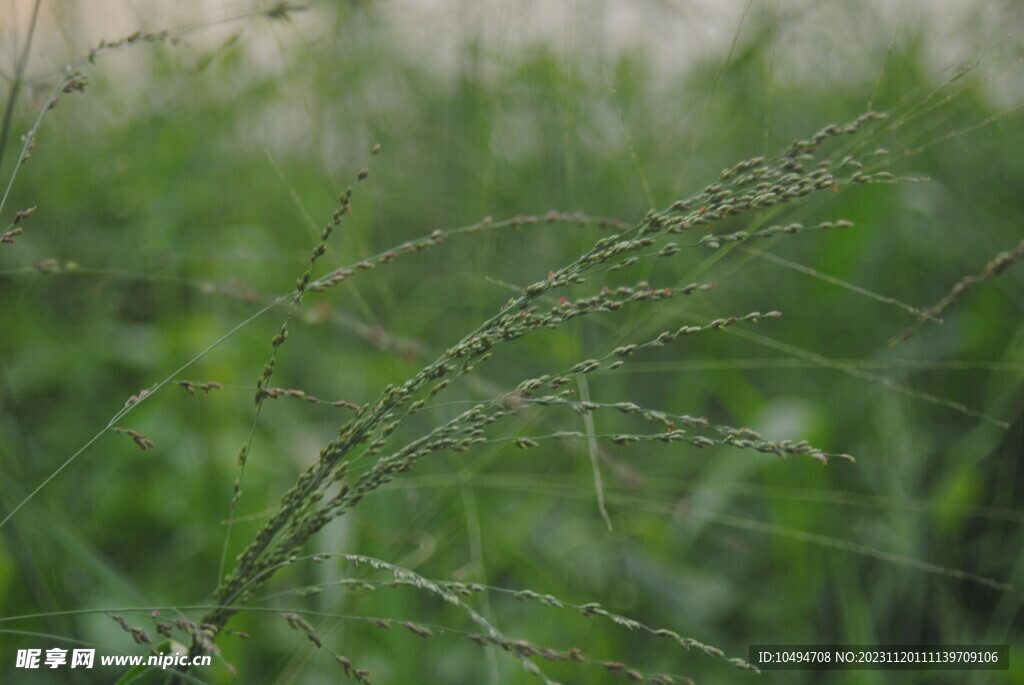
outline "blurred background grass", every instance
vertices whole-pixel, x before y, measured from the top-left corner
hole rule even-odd
[[[325,259],[332,269],[440,229],[558,210],[633,221],[713,181],[723,167],[858,116],[872,97],[879,110],[923,102],[932,110],[888,139],[896,173],[929,181],[844,189],[786,210],[784,221],[852,220],[855,229],[798,236],[755,247],[919,307],[937,302],[954,283],[1021,239],[1022,179],[1019,38],[1000,35],[1020,25],[1020,9],[1009,3],[968,3],[975,11],[894,14],[891,7],[784,1],[777,4],[642,3],[638,9],[472,6],[318,3],[284,21],[259,16],[188,31],[179,45],[138,45],[99,56],[84,96],[66,95],[47,117],[5,211],[38,206],[17,244],[0,250],[0,454],[2,510],[8,512],[103,426],[130,396],[168,375],[295,282],[341,189],[351,184],[375,141],[384,145]],[[956,569],[1022,587],[1022,272],[1012,267],[895,349],[886,342],[914,320],[910,314],[738,250],[724,256],[694,248],[610,282],[717,283],[711,293],[566,325],[511,345],[439,399],[494,398],[520,381],[699,318],[780,309],[785,316],[733,335],[695,336],[588,383],[593,400],[628,401],[854,454],[856,465],[648,443],[600,451],[611,532],[600,517],[586,445],[552,442],[526,452],[503,446],[434,456],[325,530],[310,549],[377,556],[426,576],[549,593],[579,605],[587,601],[741,655],[754,643],[1022,644],[1021,595],[953,576]],[[141,453],[127,436],[107,433],[0,529],[0,616],[48,615],[0,624],[0,644],[4,682],[106,682],[112,671],[41,673],[13,669],[15,649],[96,643],[103,654],[135,648],[113,620],[88,608],[204,605],[215,587],[238,450],[251,428],[253,386],[284,313],[277,310],[239,331],[178,377],[224,384],[204,398],[169,385],[118,424],[150,437],[157,447]],[[512,293],[586,250],[605,229],[558,222],[460,236],[309,298],[280,357],[274,383],[332,400],[368,402],[387,384],[403,381],[499,308]],[[254,607],[419,621],[436,630],[429,641],[350,618],[313,620],[326,645],[372,671],[374,682],[474,683],[531,682],[514,659],[482,650],[456,631],[475,630],[460,612],[412,588],[355,593],[335,586],[305,597],[287,591],[369,573],[335,564],[303,564],[278,574]],[[708,683],[754,682],[758,676],[609,623],[496,595],[471,603],[512,637]],[[283,399],[268,404],[258,424],[229,558],[256,532],[286,487],[349,416],[347,410]],[[55,71],[125,23],[150,31],[211,22],[246,9],[227,3],[193,7],[194,17],[155,17],[127,4],[109,16],[78,2],[66,15],[46,6],[13,127],[13,147],[58,78]],[[202,682],[313,683],[342,680],[341,668],[274,613],[243,612],[231,624],[253,637],[220,639],[225,662],[194,673]],[[770,683],[1013,683],[1024,679],[1019,659],[1008,672],[775,672],[759,676]],[[511,435],[584,429],[580,416],[554,408],[524,412]],[[865,371],[1008,422],[1007,429],[850,373]],[[614,682],[616,677],[595,666],[544,665],[559,682]],[[403,428],[409,439],[460,409],[443,405]],[[599,434],[638,428],[624,417],[596,414]],[[27,4],[9,17],[5,37],[24,36]],[[978,68],[926,101],[936,86],[981,57]],[[57,274],[31,268],[45,258],[62,263]],[[145,612],[121,612],[153,633]]]

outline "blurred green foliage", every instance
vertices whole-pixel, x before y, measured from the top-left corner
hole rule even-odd
[[[782,222],[854,221],[852,230],[804,233],[750,246],[917,307],[936,303],[955,283],[1022,239],[1022,116],[993,85],[1019,79],[1019,43],[963,35],[967,53],[935,56],[930,26],[907,17],[899,29],[871,13],[783,3],[778,13],[756,7],[724,42],[685,70],[642,39],[619,51],[571,41],[498,41],[457,15],[432,39],[455,59],[430,61],[405,44],[410,22],[373,3],[319,3],[287,22],[254,16],[209,35],[199,28],[178,46],[146,44],[108,52],[84,69],[91,81],[84,95],[66,95],[45,118],[31,159],[20,171],[4,214],[37,205],[16,245],[0,245],[0,501],[5,515],[95,435],[124,402],[210,349],[174,379],[221,382],[208,396],[168,384],[119,422],[156,443],[144,453],[125,434],[104,433],[0,529],[0,616],[41,616],[0,622],[0,672],[5,682],[46,683],[54,674],[13,669],[15,649],[89,643],[104,653],[143,653],[102,609],[203,606],[216,584],[238,451],[252,427],[254,385],[285,311],[275,309],[208,349],[235,325],[293,287],[323,224],[377,142],[383,145],[323,263],[334,269],[438,230],[558,209],[633,222],[714,180],[722,168],[862,114],[869,99],[907,119],[886,141],[895,174],[924,180],[843,189],[784,209]],[[666,627],[743,658],[754,643],[1022,645],[1022,460],[1024,271],[1018,266],[971,291],[942,317],[894,348],[886,343],[915,320],[904,311],[740,250],[717,252],[693,246],[674,258],[608,276],[607,284],[715,282],[715,291],[570,323],[509,345],[401,429],[409,440],[465,408],[447,402],[494,398],[526,379],[702,318],[780,309],[785,317],[731,333],[693,337],[588,382],[594,401],[629,401],[857,455],[857,465],[652,443],[599,449],[611,531],[600,517],[587,444],[557,442],[523,452],[504,444],[432,457],[323,531],[309,551],[365,553],[428,577],[532,590],[579,604],[592,601],[654,627]],[[334,401],[370,402],[386,384],[402,382],[493,313],[515,292],[588,249],[608,228],[541,223],[461,235],[308,298],[280,355],[273,383]],[[192,673],[199,682],[308,683],[343,680],[341,666],[278,615],[303,610],[348,617],[307,616],[328,648],[371,670],[373,682],[471,683],[533,682],[513,657],[479,649],[458,631],[478,631],[458,609],[414,588],[356,592],[330,583],[378,574],[333,562],[303,562],[280,573],[230,626],[252,638],[220,637],[223,661]],[[723,661],[611,623],[495,594],[466,600],[513,638],[710,683],[756,681]],[[229,562],[276,507],[280,495],[350,415],[349,410],[283,398],[268,403],[259,419],[228,555]],[[1024,680],[1021,663],[1011,658],[1011,672],[778,672],[759,676],[770,683],[1009,683]],[[510,436],[585,429],[570,410],[532,408],[505,429]],[[37,77],[16,104],[12,149],[57,76]],[[555,681],[582,683],[622,681],[600,667],[536,661]],[[594,414],[598,433],[638,430],[627,416]],[[919,397],[924,393],[993,416],[1009,429]],[[423,641],[396,625],[408,620],[431,626],[435,636]],[[64,672],[67,682],[99,682],[113,671]],[[147,610],[117,612],[154,634]],[[956,68],[983,55],[979,69],[949,83]],[[1017,586],[1011,592],[986,586],[960,571]],[[388,617],[397,627],[383,631],[359,617]],[[55,274],[31,268],[45,258],[59,260]],[[865,40],[820,47],[844,32]]]

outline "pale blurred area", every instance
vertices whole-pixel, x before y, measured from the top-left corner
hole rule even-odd
[[[38,9],[18,115],[27,117],[36,114],[68,66],[83,69],[102,98],[86,98],[91,127],[117,126],[148,111],[173,111],[200,92],[195,76],[227,55],[242,67],[204,97],[229,100],[248,80],[279,79],[256,111],[248,112],[235,144],[256,145],[279,154],[316,154],[332,173],[342,173],[335,160],[350,158],[370,145],[372,122],[387,119],[393,129],[413,126],[417,90],[428,77],[432,88],[450,90],[467,81],[501,89],[532,56],[544,54],[601,98],[592,100],[608,140],[618,140],[618,116],[604,97],[615,88],[617,64],[630,74],[643,74],[645,97],[678,90],[695,75],[705,79],[690,92],[703,93],[703,103],[692,99],[674,111],[657,111],[650,122],[677,140],[705,131],[710,104],[725,74],[759,49],[766,55],[760,77],[767,92],[761,105],[767,113],[784,111],[772,94],[853,85],[864,106],[893,107],[895,100],[871,102],[871,91],[895,76],[887,55],[899,47],[911,48],[921,73],[932,85],[948,81],[966,68],[973,70],[972,84],[996,110],[1009,111],[1024,102],[1024,79],[1020,79],[1021,40],[1012,31],[1023,24],[1024,3],[1007,0],[970,1],[872,0],[839,3],[820,0],[637,0],[633,2],[465,0],[320,0],[283,2],[223,0],[9,0],[0,11],[0,72],[8,83],[22,54],[34,10]],[[344,102],[349,96],[327,63],[333,60],[361,82],[359,116],[344,123],[318,121],[313,103]],[[508,158],[536,155],[540,148],[529,117],[508,113],[500,118],[509,146],[496,134],[493,149]],[[93,65],[87,59],[93,49],[139,33],[169,35],[178,46],[138,44],[98,52]],[[413,66],[421,75],[408,79],[405,68]],[[315,145],[310,146],[310,131],[318,131]]]
[[[564,52],[566,59],[605,62],[627,50],[638,51],[668,79],[684,73],[701,59],[728,57],[742,31],[770,26],[778,47],[778,73],[801,78],[833,78],[845,69],[855,76],[880,66],[857,58],[883,49],[901,33],[919,33],[935,70],[954,69],[973,61],[1003,41],[1019,42],[1011,33],[1021,26],[1024,4],[1013,0],[863,0],[851,4],[818,0],[644,0],[624,2],[565,0],[428,0],[248,2],[233,0],[42,0],[27,76],[42,75],[79,60],[102,41],[113,41],[140,31],[153,33],[168,30],[191,45],[214,45],[241,31],[256,39],[246,43],[256,59],[272,64],[274,54],[293,40],[311,41],[327,39],[334,24],[323,20],[323,12],[356,11],[371,13],[388,27],[390,39],[418,62],[435,65],[440,72],[456,69],[469,43],[480,45],[494,58],[542,43]],[[36,0],[8,0],[0,14],[3,74],[8,78],[16,55],[21,51]],[[240,23],[237,18],[269,12],[283,3],[297,9],[285,19]],[[1020,96],[1019,77],[1007,83],[991,84],[994,95],[1014,101]],[[285,30],[290,23],[301,30]]]

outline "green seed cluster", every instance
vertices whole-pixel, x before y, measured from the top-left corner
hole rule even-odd
[[[90,50],[86,59],[89,63],[93,63],[100,54],[117,49],[122,47],[144,43],[168,43],[175,46],[180,40],[174,36],[167,29],[159,32],[147,32],[137,31],[123,38],[111,41],[101,40],[99,44]]]
[[[317,261],[326,251],[327,243],[332,233],[340,224],[342,219],[351,209],[350,201],[353,190],[349,187],[341,194],[338,207],[333,214],[330,222],[322,229],[319,242],[313,250],[309,259],[309,265],[300,277],[296,281],[296,288],[291,297],[291,302],[287,316],[278,332],[271,341],[273,352],[270,358],[263,368],[257,383],[257,389],[254,400],[257,407],[261,406],[263,399],[267,396],[265,390],[273,373],[277,351],[288,338],[288,324],[300,306],[312,276],[312,271]],[[367,173],[364,169],[358,176],[361,181],[367,177]]]
[[[613,404],[574,401],[560,396],[549,396],[524,401],[541,406],[566,406],[581,414],[601,410],[614,409],[622,413],[633,415],[648,422],[661,424],[666,428],[665,432],[649,434],[637,433],[626,433],[589,436],[598,439],[605,439],[619,445],[641,442],[684,442],[700,448],[716,445],[726,445],[741,449],[750,449],[783,457],[789,455],[808,456],[826,465],[831,458],[856,461],[851,455],[826,452],[804,441],[785,440],[777,441],[766,440],[756,431],[746,428],[737,428],[729,426],[711,426],[706,418],[674,414],[642,407],[630,402],[620,402]],[[584,434],[577,431],[562,431],[549,435],[512,438],[497,438],[484,440],[484,442],[496,442],[511,441],[515,446],[525,449],[539,446],[539,441],[583,438]],[[681,425],[706,431],[712,435],[692,435],[676,426]]]
[[[353,264],[335,269],[324,276],[311,282],[307,290],[318,292],[323,292],[329,288],[345,282],[358,271],[370,270],[382,265],[390,263],[401,255],[421,252],[442,245],[449,237],[465,234],[478,234],[490,229],[513,228],[536,225],[560,223],[609,229],[625,230],[632,226],[615,219],[600,217],[592,217],[579,212],[569,213],[553,209],[544,215],[520,215],[501,221],[496,221],[489,216],[476,223],[446,230],[438,229],[418,239],[400,244]]]
[[[291,629],[301,632],[319,649],[323,648],[323,642],[314,629],[300,614],[292,612],[281,614]],[[341,666],[346,676],[365,685],[371,685],[370,670],[356,667],[348,657],[335,653],[335,659]]]
[[[697,244],[706,246],[712,249],[718,249],[724,243],[737,243],[759,238],[770,238],[780,234],[796,234],[806,230],[827,230],[833,228],[845,228],[853,226],[853,223],[847,220],[840,220],[835,222],[827,221],[819,223],[815,226],[807,227],[800,223],[793,223],[786,225],[773,225],[761,230],[750,232],[742,230],[727,234],[719,234],[709,233],[702,237]]]
[[[674,640],[687,651],[696,649],[714,658],[726,659],[722,650],[693,639],[681,637],[672,630],[651,628],[635,620],[604,610],[598,602],[576,605],[561,600],[549,594],[543,594],[528,590],[515,591],[484,586],[479,584],[429,580],[411,571],[378,559],[357,555],[331,553],[312,556],[313,561],[322,562],[333,557],[358,565],[366,564],[375,569],[390,573],[393,577],[389,579],[344,579],[330,584],[347,586],[370,592],[380,589],[409,587],[426,591],[464,610],[473,621],[485,629],[484,633],[467,634],[469,639],[481,646],[495,645],[523,661],[524,668],[552,685],[559,685],[547,678],[531,660],[537,658],[553,661],[567,661],[598,666],[614,673],[624,675],[632,681],[664,685],[694,682],[687,677],[665,674],[647,674],[624,663],[591,658],[577,648],[560,650],[505,636],[482,616],[463,602],[461,598],[487,592],[494,592],[510,595],[521,601],[533,601],[558,609],[575,609],[588,618],[606,619],[630,631],[638,631]],[[409,621],[404,621],[399,624],[414,635],[426,639],[434,637],[434,631],[426,626]],[[313,633],[312,627],[296,614],[285,614],[292,627],[309,635]],[[738,668],[757,672],[756,667],[739,658],[727,659]],[[384,619],[369,619],[379,627],[390,630],[392,623]]]
[[[529,589],[516,590],[479,584],[448,581],[427,581],[461,597],[490,593],[507,595],[523,602],[533,602],[560,610],[573,609],[588,618],[604,618],[630,631],[638,631],[673,640],[686,650],[698,650],[711,657],[726,659],[724,652],[718,648],[689,637],[682,637],[674,631],[663,628],[653,628],[633,619],[606,610],[598,603],[573,604],[549,594],[539,593]],[[611,662],[593,661],[587,658],[577,649],[561,652],[540,647],[520,640],[510,641],[503,637],[472,634],[468,638],[481,645],[495,644],[525,651],[528,656],[541,656],[549,660],[568,660],[592,663],[603,666]],[[379,590],[419,586],[414,580],[402,578],[384,579],[344,579],[330,584],[352,587],[371,592]],[[740,658],[728,658],[729,662],[742,669],[758,672],[757,667]],[[678,682],[670,676],[662,675],[666,680],[655,680],[648,676],[648,680],[639,682]],[[374,623],[383,623],[383,627],[390,627],[389,623],[378,619]],[[317,561],[325,558],[318,556]]]
[[[808,140],[795,141],[780,157],[773,159],[754,157],[723,171],[717,182],[659,212],[651,212],[637,224],[599,239],[593,248],[569,264],[524,287],[520,296],[509,301],[501,310],[404,383],[386,387],[380,396],[340,429],[338,436],[324,446],[318,459],[282,497],[281,504],[248,547],[237,558],[235,567],[215,593],[221,607],[204,620],[221,626],[234,611],[230,606],[244,598],[290,560],[302,545],[332,519],[358,504],[367,494],[414,467],[417,461],[442,449],[464,451],[487,440],[486,427],[515,411],[515,404],[543,389],[564,387],[573,378],[605,368],[613,370],[638,350],[665,346],[686,336],[780,315],[776,311],[720,318],[704,325],[682,326],[641,344],[626,345],[601,358],[582,361],[559,374],[524,380],[503,402],[480,404],[384,456],[384,447],[401,422],[456,379],[487,360],[496,346],[589,313],[614,311],[636,301],[656,301],[709,288],[695,283],[679,289],[654,288],[646,284],[614,291],[604,288],[598,294],[571,301],[564,297],[554,306],[542,310],[539,300],[553,290],[584,284],[589,273],[627,267],[648,256],[673,257],[681,248],[669,242],[651,256],[643,252],[667,236],[706,227],[724,217],[773,207],[840,184],[888,180],[859,170],[851,157],[836,165],[817,160],[818,147],[831,137],[853,133],[885,115],[870,111],[846,126],[828,126]],[[784,454],[806,454],[823,461],[829,455],[803,442],[769,442],[743,435],[691,436],[668,431],[668,440],[684,438],[697,446],[721,443]],[[312,282],[308,271],[297,281],[296,303],[309,286],[340,282],[355,272],[395,258],[397,249]],[[375,458],[374,465],[347,484],[350,465],[358,458]],[[260,377],[256,402],[263,401],[273,368],[273,357]],[[403,251],[414,251],[438,244],[447,234],[437,231],[420,244],[410,243]],[[312,268],[340,215],[336,215],[310,260]],[[274,341],[275,351],[283,343],[288,331],[283,327]],[[792,224],[781,232],[799,232]],[[342,208],[347,212],[347,198],[343,197]]]
[[[987,262],[980,274],[966,276],[956,283],[944,297],[937,303],[920,311],[918,320],[914,326],[906,329],[898,336],[890,341],[890,346],[908,338],[929,320],[940,321],[939,316],[972,288],[977,285],[1001,274],[1012,265],[1024,258],[1024,239],[1014,247],[1009,250],[1001,252]]]

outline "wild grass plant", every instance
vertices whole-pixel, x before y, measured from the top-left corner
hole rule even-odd
[[[798,21],[782,11],[737,26],[727,55],[674,92],[632,52],[603,69],[542,46],[508,51],[470,37],[452,74],[438,75],[392,44],[402,36],[378,8],[279,5],[246,14],[213,48],[191,44],[208,26],[138,33],[92,45],[69,70],[32,79],[24,68],[30,40],[9,78],[3,279],[6,312],[4,430],[4,670],[19,683],[46,676],[10,668],[14,646],[95,643],[103,651],[186,651],[217,656],[213,669],[129,671],[121,682],[315,682],[348,678],[358,682],[737,682],[754,679],[747,643],[1018,643],[1019,542],[1020,277],[1013,265],[1023,256],[1013,191],[1016,108],[986,102],[984,88],[1002,78],[991,40],[984,59],[922,70],[922,33],[892,27],[856,86],[788,79],[786,68],[806,55],[778,38]],[[151,74],[127,99],[103,75],[144,54]],[[249,65],[276,44],[280,62],[267,74],[250,76]],[[886,673],[860,673],[843,682],[897,682]],[[926,672],[898,682],[937,682]]]

